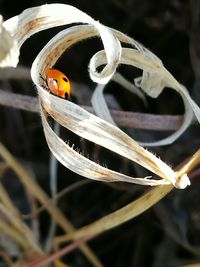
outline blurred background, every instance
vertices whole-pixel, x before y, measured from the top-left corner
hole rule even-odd
[[[186,264],[198,263],[200,252],[200,210],[199,206],[200,196],[199,168],[192,175],[192,185],[184,191],[173,190],[163,201],[135,219],[101,235],[88,243],[105,266],[122,267],[144,266],[165,267],[182,266]],[[138,0],[104,0],[95,2],[90,0],[59,1],[74,6],[85,12],[102,23],[123,32],[137,40],[154,53],[162,60],[165,66],[179,82],[186,86],[196,103],[200,106],[200,92],[199,88],[200,80],[200,0],[183,1],[173,0],[164,1],[154,0],[150,1]],[[110,185],[92,181],[82,182],[86,179],[75,174],[58,164],[57,174],[58,186],[58,192],[76,183],[80,183],[76,187],[59,199],[58,204],[61,209],[77,228],[87,224],[129,203],[145,192],[148,188],[135,185],[117,184]],[[49,179],[50,153],[44,137],[40,118],[38,114],[0,106],[0,140],[13,154],[17,159],[33,172],[36,180],[46,192],[50,193]],[[55,66],[65,73],[72,80],[73,94],[72,101],[82,105],[90,105],[90,97],[96,85],[89,78],[87,67],[91,56],[103,47],[98,39],[92,39],[76,45],[62,56]],[[167,87],[157,100],[147,97],[147,104],[146,108],[142,101],[135,96],[125,91],[118,85],[112,82],[106,88],[106,93],[116,98],[115,105],[122,110],[146,113],[179,115],[184,113],[184,107],[180,96]],[[108,151],[81,139],[61,129],[62,138],[79,147],[94,160],[106,165],[110,168],[132,176],[143,177],[147,174],[145,170],[123,159]],[[199,125],[194,123],[174,144],[150,149],[171,166],[175,167],[194,153],[199,147]],[[27,40],[22,46],[19,65],[30,68],[33,61],[44,45],[59,31],[66,27],[58,27],[38,33]],[[2,181],[12,199],[23,214],[31,213],[29,204],[26,200],[26,192],[12,171],[7,171]],[[47,1],[30,0],[10,1],[0,0],[0,10],[5,20],[20,13],[27,8],[53,2]],[[25,95],[36,96],[36,90],[31,80],[5,80],[0,80],[1,89],[8,91]],[[147,141],[155,141],[165,137],[172,132],[161,132],[137,130],[126,127],[125,131],[136,140]],[[66,262],[76,267],[89,266],[88,260],[77,250],[66,257]],[[45,243],[48,235],[48,224],[51,218],[44,212],[39,215],[41,243]],[[121,66],[120,70],[130,82],[142,72],[130,67]],[[0,258],[0,266],[4,266]]]

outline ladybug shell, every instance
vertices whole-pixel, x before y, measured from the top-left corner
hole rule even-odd
[[[55,69],[50,68],[46,70],[46,79],[47,85],[51,93],[59,97],[67,99],[69,98],[71,90],[69,79],[61,72],[60,71]]]

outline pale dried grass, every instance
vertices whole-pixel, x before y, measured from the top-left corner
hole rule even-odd
[[[74,232],[64,237],[64,239],[71,240],[98,234],[129,220],[140,214],[164,197],[174,186],[183,189],[190,184],[187,174],[199,161],[199,152],[195,154],[189,165],[185,165],[182,169],[176,172],[160,159],[144,148],[117,127],[111,115],[104,99],[103,92],[105,86],[112,78],[127,89],[131,90],[145,101],[144,93],[136,90],[141,89],[150,96],[156,98],[166,86],[172,88],[178,92],[182,98],[185,106],[185,114],[183,123],[179,130],[169,137],[151,144],[147,143],[143,144],[151,146],[168,144],[173,142],[185,131],[192,121],[193,113],[200,122],[200,109],[190,97],[186,88],[178,82],[165,68],[160,59],[136,41],[120,32],[103,25],[86,14],[72,6],[60,4],[51,4],[27,9],[21,14],[1,23],[2,45],[9,50],[1,54],[1,66],[16,66],[21,45],[33,34],[52,27],[74,23],[81,23],[77,26],[72,26],[57,34],[40,52],[33,63],[31,70],[31,75],[38,91],[42,122],[48,146],[57,159],[65,166],[78,174],[88,178],[106,182],[126,182],[152,186],[159,185],[125,207],[81,229],[76,231],[72,225],[48,197],[42,189],[30,178],[30,174],[16,161],[3,145],[0,145],[0,153],[5,162],[13,169],[27,188],[44,206],[58,224],[62,227],[65,232]],[[96,53],[91,59],[89,65],[89,73],[92,80],[99,84],[93,96],[92,102],[98,117],[90,113],[76,104],[59,98],[50,94],[42,87],[40,74],[45,75],[46,68],[52,67],[61,55],[74,44],[83,40],[97,36],[102,39],[103,50]],[[128,176],[101,166],[76,151],[61,139],[50,126],[48,120],[49,115],[61,125],[78,135],[90,141],[108,149],[140,165],[150,171],[150,175],[156,174],[160,179],[154,180],[149,177],[137,178]],[[11,207],[10,213],[6,212],[4,206],[0,206],[0,211],[7,220],[14,220],[14,228],[8,229],[3,220],[0,227],[7,235],[10,230],[12,238],[24,247],[32,246],[36,253],[42,255],[43,253],[30,231],[18,217],[18,212],[12,207],[12,203],[5,194],[1,194],[4,198],[3,205]],[[116,72],[119,64],[131,65],[142,70],[142,77],[135,78],[135,85],[132,85]],[[94,266],[103,266],[86,245],[80,245],[82,250]],[[124,43],[132,46],[132,48],[123,48]],[[103,65],[103,69],[98,73],[97,68]],[[11,232],[15,227],[17,232]],[[22,229],[25,234],[22,238]]]

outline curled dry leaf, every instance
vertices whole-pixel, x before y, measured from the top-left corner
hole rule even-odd
[[[176,175],[170,167],[151,153],[140,146],[132,139],[118,128],[107,122],[93,115],[77,105],[49,94],[41,88],[38,88],[42,103],[42,106],[58,123],[67,128],[76,134],[90,141],[100,145],[139,164],[152,172],[166,180],[162,180],[158,181],[146,179],[140,179],[126,176],[112,171],[88,160],[88,159],[82,156],[66,144],[60,139],[55,140],[54,136],[50,137],[50,130],[44,114],[42,118],[43,120],[44,130],[51,150],[55,155],[65,166],[83,176],[93,179],[106,181],[110,182],[115,181],[121,181],[147,185],[153,185],[164,184],[168,181],[177,187],[184,187],[189,184],[188,176],[180,177],[180,181],[176,179]],[[54,138],[54,141],[50,140]]]
[[[185,113],[183,122],[180,128],[174,133],[168,137],[162,140],[151,143],[139,143],[143,146],[154,146],[167,145],[174,142],[189,126],[193,118],[193,111],[197,119],[200,123],[200,109],[192,99],[187,91],[187,89],[177,82],[174,78],[164,67],[161,62],[154,59],[151,53],[149,55],[145,50],[145,53],[135,49],[122,48],[122,53],[120,63],[133,66],[143,70],[143,76],[136,79],[136,85],[142,88],[146,93],[152,97],[157,97],[165,87],[170,87],[178,92],[182,97],[185,108]],[[106,58],[105,53],[103,50],[96,53],[91,60],[90,64],[92,69],[95,69],[104,64],[106,64]],[[97,114],[102,118],[108,120],[111,115],[108,108],[105,102],[103,106],[102,104],[102,109],[105,113],[101,112],[101,106],[102,102],[100,101],[99,103],[93,99],[94,107]],[[95,92],[93,97],[99,96],[98,87]]]
[[[43,124],[46,137],[51,150],[54,154],[65,166],[86,177],[96,179],[107,181],[125,181],[146,184],[159,184],[170,183],[179,188],[183,188],[190,184],[188,177],[185,174],[180,177],[166,164],[151,153],[140,146],[117,127],[93,115],[76,105],[67,101],[51,95],[44,90],[41,85],[40,72],[43,76],[46,68],[53,66],[64,51],[74,44],[82,40],[95,36],[100,36],[102,41],[104,50],[97,53],[92,57],[89,66],[89,71],[91,79],[96,82],[102,84],[106,84],[113,76],[119,63],[132,65],[143,70],[143,74],[142,78],[137,80],[137,84],[148,94],[153,97],[157,97],[165,86],[169,86],[180,92],[187,104],[186,109],[189,115],[186,114],[182,129],[187,127],[191,120],[192,116],[192,107],[196,115],[199,115],[199,109],[195,103],[191,100],[187,92],[164,68],[161,61],[153,54],[137,42],[129,37],[119,32],[109,28],[92,19],[90,16],[71,6],[60,4],[53,4],[27,9],[21,14],[5,22],[4,26],[11,35],[17,41],[19,49],[25,40],[33,34],[37,32],[48,28],[71,23],[86,23],[90,25],[83,25],[73,26],[57,34],[43,49],[39,54],[32,65],[31,74],[33,80],[37,87],[40,99],[41,111]],[[53,132],[48,123],[46,116],[46,111],[59,123],[80,136],[109,149],[139,164],[164,179],[156,181],[147,179],[141,179],[129,177],[109,170],[91,161],[78,153],[66,144]],[[130,43],[134,48],[130,49],[121,48],[121,43]],[[97,67],[105,63],[104,69],[98,72]]]
[[[102,166],[90,160],[83,155],[79,153],[67,144],[60,138],[55,133],[51,128],[47,120],[44,115],[44,112],[41,113],[46,139],[48,144],[53,154],[55,154],[57,158],[61,163],[80,175],[81,175],[90,179],[106,182],[115,182],[120,181],[138,184],[145,185],[150,185],[169,184],[164,180],[159,181],[157,180],[149,179],[133,178],[129,176],[113,171]],[[65,120],[63,122],[63,114],[55,111],[52,114],[52,109],[48,107],[48,103],[44,103],[44,109],[51,111],[51,116],[61,124],[66,127],[67,122],[68,124],[68,119],[73,123],[73,119],[69,118]],[[76,105],[70,108],[76,112],[78,107]],[[74,122],[74,128],[78,125]],[[87,111],[88,115],[91,116]],[[57,99],[54,100],[57,101]],[[82,129],[79,130],[82,131]]]
[[[0,18],[0,41],[1,39],[0,46],[0,67],[9,67],[16,66],[18,62],[19,52],[19,48],[18,50],[17,44],[15,40],[11,35],[10,32],[5,29],[3,25],[3,19],[1,15]]]
[[[121,51],[120,47],[120,42],[114,35],[110,34],[111,30],[93,19],[85,13],[74,7],[69,5],[63,4],[51,4],[49,5],[44,5],[27,9],[19,15],[12,18],[4,22],[3,25],[13,38],[17,44],[19,50],[22,44],[32,35],[40,31],[50,28],[62,25],[65,25],[73,23],[85,23],[92,24],[99,32],[102,37],[102,41],[106,52],[108,64],[106,66],[102,71],[102,73],[104,76],[104,80],[98,77],[102,74],[97,74],[93,76],[94,81],[98,82],[100,81],[106,83],[110,79],[113,74],[113,70],[117,68],[120,56]]]
[[[103,119],[112,124],[116,126],[117,126],[111,115],[111,114],[107,105],[105,99],[103,95],[103,92],[105,88],[105,85],[98,84],[94,91],[94,92],[91,99],[91,103],[93,107],[96,114]]]
[[[126,89],[139,97],[143,102],[145,106],[147,106],[147,102],[146,99],[145,94],[141,91],[132,83],[126,79],[119,73],[116,72],[114,76],[113,75],[112,80],[119,84]]]
[[[116,125],[112,117],[108,107],[106,103],[105,98],[103,94],[105,87],[105,85],[103,85],[99,84],[95,89],[91,99],[91,102],[96,114],[100,117],[114,125]],[[115,73],[115,74],[112,78],[112,80],[120,84],[126,89],[130,91],[132,93],[136,95],[143,101],[145,105],[147,104],[146,99],[144,93],[137,88],[130,82],[126,79],[119,73]]]
[[[130,177],[124,176],[111,171],[90,161],[73,150],[59,138],[54,135],[49,126],[44,111],[51,115],[55,120],[63,126],[69,129],[78,135],[91,141],[107,148],[143,166],[172,184],[178,187],[184,187],[188,185],[189,181],[187,177],[180,181],[176,180],[176,175],[170,167],[152,154],[140,146],[118,128],[91,114],[73,103],[58,98],[48,93],[40,86],[39,73],[43,73],[46,68],[55,64],[56,61],[66,49],[74,43],[99,34],[93,25],[81,25],[74,26],[57,34],[44,48],[39,54],[33,64],[31,74],[34,81],[37,85],[42,107],[41,111],[43,114],[42,116],[45,134],[52,152],[65,166],[81,175],[94,179],[106,181],[130,181]],[[150,180],[146,179],[131,178],[131,182],[136,183],[150,184]],[[94,68],[91,77],[105,74],[100,74],[96,75]],[[163,179],[157,182],[163,185]],[[154,180],[152,183],[156,184]]]

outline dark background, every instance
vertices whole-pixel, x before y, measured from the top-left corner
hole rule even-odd
[[[97,255],[106,266],[120,267],[125,266],[142,266],[167,267],[180,266],[187,263],[198,262],[200,238],[200,222],[199,195],[200,183],[198,182],[199,174],[193,176],[192,185],[184,191],[173,190],[164,200],[147,212],[125,224],[105,233],[89,243]],[[199,44],[200,34],[199,30],[200,20],[200,1],[177,1],[111,0],[93,1],[78,0],[76,1],[60,1],[60,3],[71,4],[87,13],[104,24],[121,31],[136,39],[153,52],[162,60],[166,68],[173,74],[175,78],[187,87],[194,100],[200,105],[199,83],[200,79],[200,55]],[[32,169],[38,182],[49,193],[48,179],[49,152],[43,133],[39,115],[0,106],[0,139],[17,158],[27,166]],[[80,227],[97,219],[119,208],[132,201],[142,194],[147,188],[133,185],[119,184],[110,186],[96,182],[90,182],[61,198],[58,205],[70,219],[76,227]],[[87,68],[90,57],[102,46],[98,40],[91,40],[74,46],[68,53],[64,54],[57,64],[73,81],[82,85],[89,96],[96,85],[89,80]],[[119,88],[115,94],[112,82],[107,89],[110,94],[114,93],[122,108],[126,110],[158,114],[182,114],[184,110],[181,98],[171,89],[165,90],[158,99],[148,99],[148,106],[144,107],[140,100]],[[193,125],[172,145],[150,149],[173,167],[192,155],[199,147],[199,126]],[[121,172],[141,177],[146,174],[144,170],[109,152],[75,137],[71,133],[62,132],[63,137],[85,150],[94,158],[101,162],[105,162],[107,166]],[[20,60],[19,64],[30,68],[33,61],[39,51],[59,29],[65,28],[60,27],[39,33],[27,40],[21,49]],[[5,20],[20,13],[26,8],[52,2],[36,1],[0,1],[0,10]],[[23,213],[29,213],[29,207],[25,203],[23,189],[16,179],[13,173],[8,173],[8,178],[4,182],[12,198]],[[2,81],[1,87],[7,90],[23,94],[36,95],[35,89],[31,81],[11,81]],[[58,171],[58,185],[59,191],[73,183],[85,179],[67,170],[59,164]],[[134,138],[141,140],[157,140],[169,134],[167,133],[136,131],[132,129],[125,129]],[[87,260],[77,251],[66,257],[66,262],[76,267],[89,266]],[[40,217],[41,229],[41,243],[46,239],[49,219],[46,213],[42,213]],[[122,66],[121,70],[129,80],[138,75],[137,70]],[[90,99],[83,99],[81,104],[88,104]],[[78,103],[78,98],[74,95],[74,101]]]

